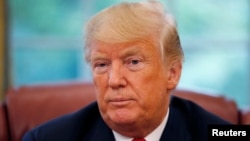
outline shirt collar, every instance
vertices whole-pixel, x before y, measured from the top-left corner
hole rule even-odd
[[[168,119],[169,113],[169,107],[166,115],[164,119],[159,126],[155,129],[149,134],[145,137],[146,141],[159,141],[164,129]],[[116,141],[132,141],[132,138],[124,136],[118,133],[113,130],[112,131],[113,133]]]

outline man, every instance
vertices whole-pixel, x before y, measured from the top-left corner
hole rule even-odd
[[[179,39],[174,19],[168,14],[164,14],[164,9],[160,2],[156,1],[143,1],[145,2],[125,3],[115,5],[102,11],[93,17],[87,25],[85,51],[86,60],[88,61],[92,69],[93,81],[96,88],[96,92],[97,102],[94,103],[79,111],[51,121],[38,127],[27,133],[24,137],[23,141],[110,141],[114,140],[119,141],[131,141],[136,138],[137,139],[151,141],[203,141],[207,140],[207,126],[210,124],[230,124],[225,121],[210,113],[193,103],[176,97],[171,97],[171,92],[178,84],[181,74],[182,69],[183,53]]]

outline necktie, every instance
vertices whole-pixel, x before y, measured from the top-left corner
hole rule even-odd
[[[143,138],[135,138],[131,141],[147,141]]]

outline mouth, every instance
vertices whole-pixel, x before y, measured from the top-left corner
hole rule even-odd
[[[112,99],[108,101],[110,102],[109,103],[116,107],[123,107],[128,105],[135,100],[129,99]]]

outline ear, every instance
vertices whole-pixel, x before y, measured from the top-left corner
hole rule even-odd
[[[168,70],[168,72],[167,89],[170,90],[174,89],[177,85],[179,82],[181,76],[182,68],[182,62],[180,61],[174,61],[169,65]]]

